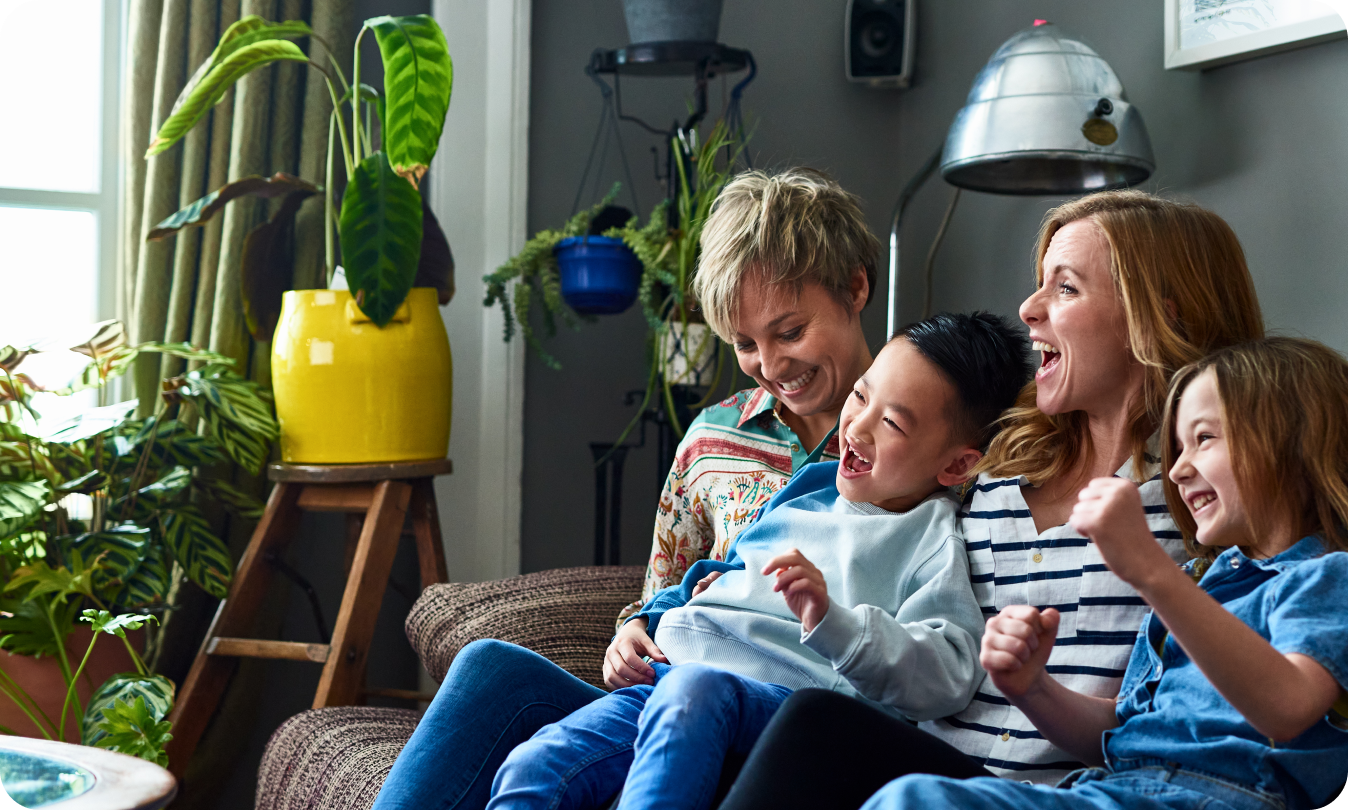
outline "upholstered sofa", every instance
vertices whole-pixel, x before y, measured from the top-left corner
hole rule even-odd
[[[440,683],[458,651],[471,641],[488,637],[517,643],[540,653],[578,677],[602,686],[602,659],[620,609],[639,595],[643,571],[641,567],[583,567],[553,570],[484,583],[434,585],[424,590],[405,622],[406,633],[426,670]],[[417,711],[367,707],[343,707],[306,711],[285,722],[270,738],[259,769],[256,808],[266,810],[364,810],[371,807],[394,761],[417,725]]]

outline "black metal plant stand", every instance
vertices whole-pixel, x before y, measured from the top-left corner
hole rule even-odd
[[[577,211],[602,139],[601,166],[611,138],[616,140],[629,188],[633,185],[617,121],[629,121],[664,139],[663,173],[657,167],[656,178],[665,182],[669,199],[676,199],[680,191],[674,149],[679,148],[685,161],[691,157],[695,141],[689,134],[707,116],[707,87],[712,78],[748,69],[748,75],[732,87],[725,114],[728,128],[743,138],[743,121],[740,103],[743,91],[756,77],[756,66],[751,52],[709,42],[672,41],[639,43],[618,49],[595,49],[584,71],[600,89],[605,106],[572,210]],[[654,424],[657,455],[657,486],[661,486],[673,462],[679,439],[666,413],[658,406],[641,413],[639,439],[635,444],[590,443],[595,465],[595,565],[620,565],[622,473],[628,451],[646,446],[646,425]],[[677,120],[666,130],[622,111],[622,78],[627,77],[665,77],[689,75],[694,78],[694,108],[681,125]],[[695,416],[694,405],[702,400],[707,390],[674,384],[671,388],[678,423],[687,427]],[[641,401],[645,391],[634,391],[624,397],[628,406]],[[677,207],[670,206],[671,227],[677,225]],[[602,76],[612,76],[612,86]],[[631,190],[634,206],[636,202],[634,186]],[[746,151],[742,157],[751,168]],[[594,177],[597,187],[601,168]]]

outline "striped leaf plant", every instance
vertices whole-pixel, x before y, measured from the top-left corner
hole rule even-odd
[[[444,234],[422,197],[421,184],[438,147],[451,95],[453,68],[444,34],[430,15],[386,16],[366,20],[355,40],[352,78],[348,81],[327,44],[303,21],[270,22],[250,14],[228,28],[209,58],[193,74],[147,148],[146,158],[164,153],[198,125],[236,82],[256,69],[280,62],[300,62],[315,70],[326,84],[332,101],[326,173],[321,185],[284,174],[238,179],[183,208],[160,223],[146,238],[159,239],[208,221],[231,200],[243,197],[283,197],[283,202],[271,219],[250,232],[244,244],[241,277],[245,314],[255,339],[269,339],[279,316],[282,293],[293,285],[293,228],[296,214],[306,198],[322,193],[325,203],[325,249],[327,276],[331,283],[339,248],[349,287],[360,309],[378,326],[386,326],[413,286],[436,286],[442,305],[453,295],[453,261]],[[372,32],[381,54],[384,71],[383,92],[361,82],[360,44],[365,35]],[[306,39],[324,52],[326,58],[315,58],[294,43]],[[345,192],[335,199],[339,171],[344,172]],[[376,136],[373,116],[381,122]]]
[[[234,565],[228,548],[205,514],[218,509],[244,520],[257,520],[264,506],[256,496],[224,478],[229,461],[258,474],[278,433],[265,390],[234,373],[232,359],[184,344],[128,344],[121,323],[109,320],[81,334],[22,348],[0,347],[0,652],[54,659],[67,686],[67,698],[55,717],[0,668],[0,701],[13,701],[45,737],[63,740],[67,715],[80,718],[81,741],[163,763],[174,684],[153,670],[160,637],[153,626],[170,612],[181,585],[189,582],[216,597],[226,597]],[[97,392],[98,404],[55,426],[38,422],[42,388],[22,369],[27,356],[57,349],[72,349],[90,360],[70,386],[47,393]],[[67,640],[81,621],[94,628],[90,649],[104,635],[118,636],[125,644],[125,630],[147,629],[144,655],[126,644],[137,671],[113,676],[82,706],[74,687],[89,659],[70,655]],[[190,360],[195,369],[162,382],[163,394],[150,417],[135,418],[137,401],[105,404],[113,383],[145,352]]]

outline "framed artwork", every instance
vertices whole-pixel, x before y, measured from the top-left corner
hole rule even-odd
[[[1344,37],[1345,25],[1336,8],[1348,3],[1320,0],[1165,0],[1165,68],[1197,70]]]

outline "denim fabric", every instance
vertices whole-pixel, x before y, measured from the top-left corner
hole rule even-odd
[[[1214,774],[1256,790],[1284,797],[1289,808],[1321,807],[1348,779],[1348,736],[1326,716],[1294,740],[1277,744],[1257,732],[1230,703],[1221,696],[1154,615],[1149,615],[1137,640],[1118,699],[1117,712],[1120,726],[1104,733],[1105,760],[1113,771],[1124,771],[1146,762],[1178,762],[1188,769]],[[1277,556],[1263,560],[1247,558],[1237,547],[1226,550],[1216,559],[1200,581],[1199,586],[1284,654],[1299,653],[1318,661],[1342,686],[1348,683],[1348,620],[1343,611],[1348,602],[1348,553],[1326,553],[1319,539],[1311,535]]]
[[[1098,768],[1074,772],[1058,787],[986,777],[963,780],[924,775],[911,775],[892,781],[868,801],[861,810],[917,810],[925,808],[978,808],[982,810],[1286,810],[1277,797],[1232,783],[1212,774],[1185,770],[1170,764],[1145,766],[1117,773]]]
[[[578,679],[541,656],[522,647],[495,640],[479,640],[464,647],[456,657],[436,697],[396,761],[375,802],[373,810],[466,810],[487,805],[492,780],[506,755],[519,744],[529,739],[537,730],[604,696],[605,692]]]
[[[655,662],[656,684],[623,688],[540,730],[533,738],[515,748],[498,770],[488,810],[535,808],[575,810],[598,807],[622,790],[621,808],[705,808],[710,804],[727,750],[746,754],[790,691],[698,663],[672,667]]]

